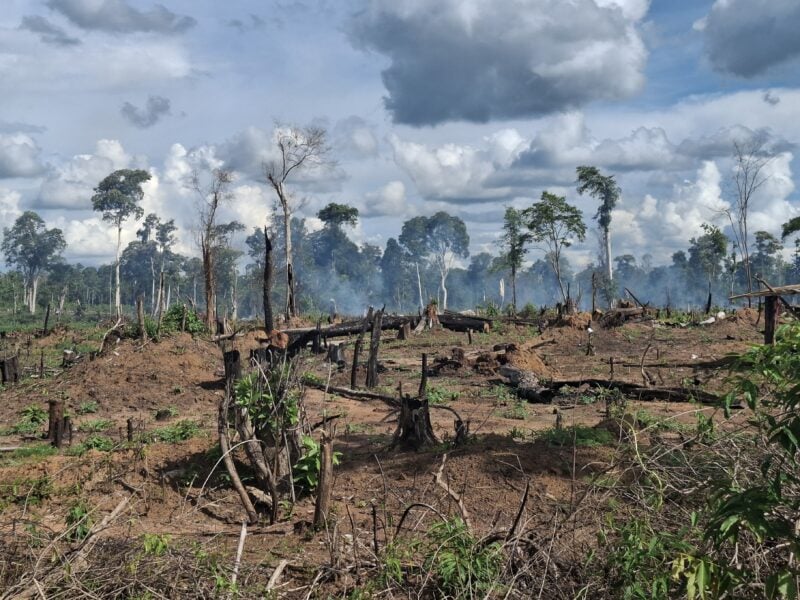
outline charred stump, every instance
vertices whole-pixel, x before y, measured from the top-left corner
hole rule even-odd
[[[381,327],[383,315],[383,310],[379,310],[375,315],[373,322],[372,332],[370,344],[370,351],[367,366],[366,388],[370,389],[378,386],[378,356],[381,333]]]
[[[404,450],[418,450],[435,445],[439,443],[433,431],[430,416],[429,404],[427,399],[414,399],[407,395],[402,398],[398,420],[398,426],[392,444],[392,448],[399,447]]]
[[[1,360],[0,361],[0,383],[6,385],[18,382],[20,378],[18,356],[14,355]]]
[[[264,229],[265,253],[263,279],[263,298],[265,331],[270,333],[274,328],[274,318],[271,301],[272,280],[273,272],[272,244],[265,225]]]

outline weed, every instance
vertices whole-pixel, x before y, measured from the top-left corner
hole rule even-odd
[[[517,400],[513,405],[505,410],[502,414],[503,418],[517,420],[525,420],[528,416],[528,412],[527,403],[522,400]]]
[[[0,484],[0,507],[12,502],[17,504],[38,505],[44,500],[48,499],[53,493],[54,487],[52,479],[47,475],[42,475],[41,477],[35,478],[23,478],[15,480],[8,484]]]
[[[114,422],[108,419],[94,419],[88,421],[82,422],[79,426],[81,431],[96,433],[108,430],[114,425]]]
[[[20,448],[4,455],[4,464],[12,464],[17,461],[22,461],[28,459],[39,459],[51,456],[57,453],[57,449],[49,444],[36,444],[36,445]]]
[[[87,401],[82,403],[81,403],[76,412],[79,415],[83,415],[98,412],[99,408],[97,401]]]
[[[90,514],[90,509],[86,501],[81,499],[75,502],[68,511],[66,518],[66,524],[68,528],[67,539],[74,541],[83,541],[89,534],[93,524]]]
[[[145,534],[143,540],[143,545],[144,553],[148,555],[161,556],[168,550],[171,537],[167,534]]]
[[[312,436],[304,436],[302,440],[304,452],[302,456],[293,467],[294,483],[305,492],[312,493],[316,488],[319,482],[319,477],[321,465],[321,453],[320,446]],[[341,453],[333,452],[333,464],[338,466]]]
[[[192,420],[184,419],[172,425],[152,431],[147,436],[151,441],[160,442],[175,443],[185,441],[198,435],[201,431],[199,423]]]
[[[449,402],[457,400],[459,396],[459,392],[449,392],[448,390],[434,386],[429,386],[425,394],[430,405],[439,405],[446,404]]]
[[[515,426],[510,430],[508,435],[512,439],[521,439],[519,440],[525,439],[528,435],[526,431],[522,429]]]
[[[113,450],[115,446],[115,441],[106,436],[97,435],[95,434],[90,436],[81,443],[78,447],[83,449],[82,450],[81,454],[87,450],[94,449],[107,452]]]
[[[555,428],[546,430],[538,434],[536,438],[552,446],[572,446],[573,442],[578,447],[593,447],[612,444],[615,440],[614,436],[607,429],[590,427],[579,425],[558,429]]]
[[[10,433],[21,434],[31,434],[35,433],[40,429],[41,425],[47,422],[48,416],[46,411],[38,405],[29,405],[20,412],[20,420],[10,428]]]
[[[498,543],[484,545],[472,536],[461,519],[458,518],[434,524],[428,532],[428,543],[425,549],[424,569],[435,576],[437,591],[454,598],[484,596],[496,583],[503,565],[502,546]]]

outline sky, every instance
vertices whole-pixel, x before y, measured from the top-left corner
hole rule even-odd
[[[113,260],[116,233],[91,210],[92,189],[116,168],[142,168],[151,172],[142,208],[176,221],[181,252],[197,254],[195,238],[197,195],[189,183],[192,175],[223,166],[234,170],[233,194],[222,215],[256,228],[270,221],[275,197],[263,178],[263,164],[275,158],[275,130],[285,125],[317,125],[327,128],[335,164],[311,170],[290,183],[290,191],[310,230],[321,226],[314,214],[329,201],[358,206],[362,218],[351,234],[356,241],[384,245],[409,217],[445,210],[466,220],[473,252],[496,251],[505,206],[528,207],[548,189],[581,208],[593,233],[597,201],[575,192],[575,167],[589,163],[616,177],[624,194],[612,217],[613,254],[652,255],[654,265],[669,263],[672,252],[686,248],[705,222],[726,226],[724,211],[732,202],[733,143],[765,138],[774,157],[767,167],[768,180],[754,199],[749,228],[779,235],[781,224],[800,213],[800,198],[795,185],[800,124],[800,2],[793,0],[178,0],[4,0],[0,21],[0,228],[9,227],[24,210],[34,210],[66,236],[68,260],[91,264]],[[597,235],[571,247],[569,257],[577,267],[597,259]],[[137,224],[127,224],[123,241],[134,240]]]

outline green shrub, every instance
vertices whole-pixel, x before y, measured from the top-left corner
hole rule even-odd
[[[66,517],[66,524],[68,528],[67,539],[74,541],[82,541],[87,537],[91,530],[93,523],[90,514],[90,510],[88,504],[83,500],[77,500],[70,508]]]
[[[303,455],[292,468],[294,483],[303,491],[307,493],[313,493],[316,489],[319,483],[319,478],[321,466],[321,449],[319,444],[312,436],[303,436],[302,440],[303,448]],[[333,452],[333,466],[338,465],[341,453]]]
[[[552,446],[572,446],[574,441],[575,446],[580,447],[592,447],[612,444],[616,441],[611,432],[603,428],[596,428],[579,425],[557,429],[555,428],[543,431],[537,435],[537,438]]]
[[[472,536],[462,520],[456,518],[446,521],[436,523],[429,529],[424,549],[424,569],[432,574],[435,579],[436,590],[447,597],[460,598],[483,597],[495,586],[501,572],[504,560],[501,543],[483,545]]]
[[[172,425],[152,431],[148,436],[150,440],[160,442],[175,443],[185,441],[198,435],[201,430],[199,423],[195,421],[187,419],[183,419]]]
[[[76,412],[79,415],[83,415],[98,412],[99,408],[97,401],[87,401],[82,403],[81,403]]]
[[[81,431],[96,433],[108,430],[114,425],[114,422],[108,419],[93,419],[80,423],[79,427]]]

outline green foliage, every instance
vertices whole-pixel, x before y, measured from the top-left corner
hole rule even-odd
[[[115,171],[103,179],[94,190],[95,193],[92,198],[93,209],[102,213],[102,220],[113,223],[119,227],[121,223],[130,217],[141,218],[144,211],[139,205],[144,195],[141,185],[152,178],[148,171],[124,169]]]
[[[96,433],[108,430],[110,428],[114,425],[114,422],[108,419],[94,419],[88,421],[82,422],[79,426],[81,431],[90,432]]]
[[[77,447],[81,449],[80,454],[88,450],[93,449],[106,452],[113,450],[116,444],[112,439],[106,436],[98,435],[92,435],[87,438]]]
[[[502,416],[507,419],[524,420],[528,417],[528,410],[527,403],[519,398],[507,409],[502,414]]]
[[[44,409],[37,405],[32,404],[25,407],[20,413],[20,419],[10,429],[10,433],[21,434],[32,434],[37,432],[48,419],[48,414]]]
[[[533,319],[538,316],[538,310],[536,306],[532,303],[528,301],[518,312],[518,316],[523,319]]]
[[[200,424],[196,421],[188,419],[183,419],[171,425],[154,430],[148,434],[149,439],[155,442],[177,443],[185,441],[198,435],[201,431]]]
[[[237,382],[235,392],[235,401],[238,406],[246,408],[255,428],[259,429],[266,428],[274,432],[280,431],[284,428],[295,426],[299,420],[299,395],[297,390],[288,385],[291,379],[291,368],[288,364],[284,367],[272,369],[268,374],[269,381],[263,382],[259,371],[253,372],[244,376]]]
[[[0,483],[0,511],[6,505],[10,503],[15,503],[21,505],[39,505],[44,500],[48,499],[54,493],[54,487],[53,480],[47,474],[34,478],[22,478],[16,479],[8,483]]]
[[[162,321],[162,331],[167,333],[180,331],[181,324],[183,320],[184,309],[186,310],[185,331],[193,335],[199,334],[205,332],[205,325],[198,316],[196,312],[189,309],[180,304],[174,304],[165,312]]]
[[[66,516],[66,523],[68,530],[66,535],[67,539],[76,542],[84,540],[90,533],[93,523],[90,514],[90,508],[84,499],[78,500],[70,507]]]
[[[426,397],[430,405],[440,405],[457,400],[459,396],[459,392],[451,392],[446,389],[434,386],[428,386],[426,390]]]
[[[81,403],[76,411],[78,415],[83,415],[98,412],[99,408],[98,403],[92,400]]]
[[[482,597],[497,584],[504,560],[501,543],[484,545],[472,536],[461,519],[457,518],[435,524],[429,529],[424,550],[424,569],[432,574],[435,581],[436,590],[445,596],[455,598]]]
[[[309,493],[313,493],[316,489],[318,485],[321,466],[321,451],[319,443],[311,436],[303,436],[302,440],[303,450],[302,456],[292,468],[294,479],[294,483],[303,491]],[[341,453],[335,451],[332,458],[334,466],[339,464]]]
[[[537,435],[537,439],[546,442],[548,445],[566,447],[574,445],[578,447],[593,447],[613,444],[615,439],[611,432],[603,428],[596,428],[579,425],[558,429],[554,428],[543,431]]]
[[[143,550],[146,555],[161,556],[165,554],[169,548],[171,536],[167,534],[145,534],[143,538]]]

